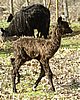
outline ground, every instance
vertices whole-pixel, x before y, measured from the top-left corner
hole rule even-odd
[[[67,36],[62,38],[61,46],[52,59],[51,58],[49,64],[51,69],[53,73],[53,81],[56,91],[57,92],[53,92],[49,89],[50,87],[50,86],[48,82],[47,77],[44,77],[41,81],[38,87],[37,86],[37,91],[32,91],[32,87],[35,82],[35,81],[38,77],[40,72],[40,66],[38,61],[34,60],[27,62],[20,68],[21,80],[21,81],[17,86],[18,92],[17,94],[12,92],[12,88],[11,71],[12,67],[10,61],[10,59],[13,55],[13,53],[11,49],[11,42],[7,41],[7,43],[6,41],[2,48],[0,48],[0,100],[80,100],[80,33],[79,29],[78,32],[74,32],[74,35]]]

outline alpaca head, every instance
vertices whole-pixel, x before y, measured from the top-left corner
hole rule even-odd
[[[74,32],[72,30],[69,26],[68,22],[64,21],[62,21],[62,17],[59,17],[57,22],[59,27],[63,30],[63,34],[66,34]]]

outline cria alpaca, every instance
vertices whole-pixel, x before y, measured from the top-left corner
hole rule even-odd
[[[49,31],[50,19],[50,13],[49,9],[48,9],[42,5],[40,4],[34,4],[26,7],[22,7],[22,9],[16,13],[12,19],[11,18],[12,15],[9,16],[8,21],[12,21],[11,22],[8,28],[5,28],[5,31],[2,27],[1,30],[3,32],[2,36],[6,38],[6,37],[15,36],[15,35],[18,36],[34,36],[34,29],[37,29],[39,34],[39,32],[41,33],[40,37],[44,36],[44,38],[47,38],[47,35],[49,35]]]
[[[13,43],[14,56],[15,57],[11,59],[11,62],[13,66],[12,75],[13,88],[13,92],[17,92],[16,87],[16,85],[15,80],[18,75],[18,84],[20,81],[20,77],[19,70],[20,66],[24,64],[25,62],[33,59],[37,59],[40,63],[41,69],[40,75],[36,82],[35,81],[35,85],[33,87],[34,91],[38,85],[38,84],[42,78],[43,77],[46,75],[47,75],[51,86],[53,91],[55,91],[55,89],[53,85],[52,78],[53,75],[51,70],[49,66],[49,60],[56,52],[60,46],[61,38],[62,34],[67,33],[72,33],[72,31],[67,23],[67,26],[64,25],[60,22],[62,22],[62,18],[60,16],[58,19],[58,23],[56,27],[55,28],[54,33],[53,31],[51,39],[39,39],[23,37],[17,40]]]

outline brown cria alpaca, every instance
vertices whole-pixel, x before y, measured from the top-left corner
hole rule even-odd
[[[37,59],[40,63],[41,69],[40,75],[36,82],[35,83],[34,87],[33,85],[33,90],[36,90],[36,88],[38,85],[38,84],[42,78],[43,77],[46,75],[47,75],[51,86],[53,91],[55,91],[55,89],[53,85],[52,78],[53,75],[49,65],[49,60],[56,52],[60,46],[61,38],[62,34],[66,33],[70,33],[68,32],[72,33],[72,31],[69,26],[67,23],[67,25],[63,25],[62,23],[62,19],[60,16],[58,19],[58,23],[56,27],[55,28],[54,33],[53,31],[51,39],[42,39],[36,38],[38,39],[32,38],[22,37],[14,42],[13,45],[14,54],[14,58],[11,59],[11,62],[13,66],[12,75],[13,88],[13,92],[17,92],[16,88],[16,84],[15,80],[18,75],[18,84],[20,81],[20,77],[19,70],[20,66],[24,64],[25,62],[33,59]]]

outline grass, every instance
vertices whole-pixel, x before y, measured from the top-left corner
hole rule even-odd
[[[6,20],[0,20],[0,28],[4,28],[8,27],[10,23],[7,23]]]
[[[71,26],[74,32],[75,31],[80,31],[80,21],[79,23],[77,22],[73,22],[71,25]]]
[[[39,91],[35,91],[37,92],[30,92],[21,94],[17,94],[16,96],[16,94],[12,94],[12,98],[15,98],[15,100],[18,100],[16,99],[20,100],[52,100],[50,99],[54,100],[54,94],[52,93],[47,93],[43,92],[43,94],[41,90],[41,92]],[[25,99],[23,99],[23,98],[24,98]]]
[[[76,22],[72,23],[71,25],[73,32],[73,33],[62,38],[61,47],[62,48],[76,49],[80,48],[80,23],[74,23]]]
[[[80,48],[80,37],[76,39],[77,38],[69,37],[71,38],[66,37],[64,38],[62,38],[61,44],[61,48],[73,49],[77,49]]]

